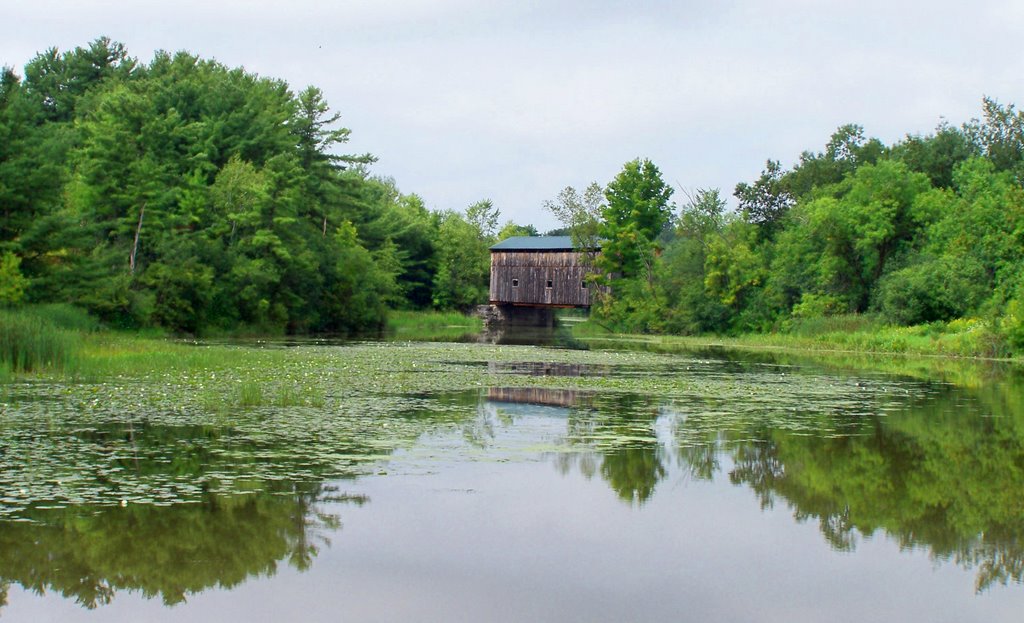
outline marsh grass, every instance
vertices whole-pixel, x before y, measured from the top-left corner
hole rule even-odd
[[[406,311],[389,311],[387,322],[386,335],[399,339],[424,341],[433,340],[457,339],[482,332],[483,323],[480,318],[455,312],[419,311]]]
[[[77,376],[87,379],[97,379],[115,376],[135,376],[165,373],[213,371],[235,368],[242,359],[272,366],[287,359],[286,351],[279,349],[249,349],[234,346],[205,344],[193,342],[134,337],[126,334],[100,333],[87,337]]]
[[[87,333],[92,333],[98,331],[103,327],[100,321],[90,315],[84,310],[69,304],[57,303],[26,306],[18,311],[22,314],[40,319],[62,329]]]
[[[96,379],[162,368],[170,370],[195,367],[198,349],[163,340],[161,334],[122,333],[105,330],[102,324],[83,310],[68,304],[45,304],[0,310],[0,381],[9,381],[22,374],[30,374],[79,379]]]
[[[839,315],[804,318],[792,318],[783,328],[782,333],[798,336],[809,337],[839,333],[865,333],[876,332],[887,327],[878,316],[867,314],[843,314]]]
[[[273,400],[273,406],[280,407],[291,407],[295,406],[323,408],[325,401],[323,395],[318,392],[308,388],[301,388],[288,384],[279,386]]]
[[[0,309],[0,366],[3,370],[0,374],[0,379],[23,373],[58,372],[73,371],[78,363],[83,339],[79,332],[62,328],[44,315],[37,315],[26,309]]]
[[[776,346],[812,350],[837,350],[862,352],[982,358],[1008,358],[1011,353],[1004,339],[985,321],[978,319],[959,319],[948,322],[937,322],[907,327],[888,325],[870,317],[846,316],[798,328],[791,333],[775,333],[737,338],[752,345]]]
[[[250,407],[263,406],[266,404],[262,385],[257,382],[250,381],[246,381],[239,386],[236,404],[241,407]]]
[[[577,338],[600,337],[605,337],[615,335],[613,331],[592,317],[583,321],[579,321],[571,324],[571,331],[573,336]]]
[[[262,407],[275,407],[279,408],[296,407],[322,408],[326,403],[323,393],[311,387],[301,387],[287,383],[276,384],[257,380],[245,380],[238,385],[234,394],[208,393],[200,402],[206,411],[217,414],[227,413],[236,408],[247,409]]]

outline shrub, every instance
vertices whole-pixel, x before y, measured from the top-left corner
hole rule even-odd
[[[1024,353],[1024,302],[1019,298],[1014,298],[1008,303],[1005,315],[1001,318],[1000,328],[1001,332],[1013,353],[1018,355]]]
[[[835,315],[846,311],[846,305],[839,298],[829,295],[804,292],[801,297],[800,302],[795,305],[792,310],[793,317],[805,319],[812,318],[818,318]]]
[[[883,325],[876,316],[868,314],[841,314],[830,316],[795,318],[788,323],[788,333],[809,337],[816,336],[829,336],[829,339],[849,334],[878,331]]]
[[[913,325],[948,320],[965,315],[977,307],[987,294],[987,281],[980,267],[968,261],[929,260],[888,274],[881,280],[877,297],[877,306],[885,318],[891,322],[902,325]]]
[[[602,298],[592,311],[596,318],[609,325],[618,331],[632,333],[655,333],[663,331],[666,314],[666,304],[664,295],[659,289],[650,285],[644,278],[622,279],[614,281],[612,293]]]

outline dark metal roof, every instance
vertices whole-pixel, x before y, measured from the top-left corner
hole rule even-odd
[[[514,236],[506,239],[490,247],[491,251],[521,251],[542,250],[553,251],[574,250],[576,249],[570,236]]]

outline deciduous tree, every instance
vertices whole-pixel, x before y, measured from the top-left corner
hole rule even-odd
[[[671,219],[672,209],[670,200],[674,190],[664,182],[660,172],[654,163],[646,159],[636,159],[625,164],[622,171],[608,185],[605,190],[606,203],[602,210],[602,220],[598,233],[603,239],[601,260],[602,268],[609,273],[617,273],[625,277],[641,276],[652,277],[654,257],[658,248],[656,241]]]

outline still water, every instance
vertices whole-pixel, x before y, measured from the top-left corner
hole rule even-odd
[[[233,347],[232,363],[184,372],[157,371],[65,384],[26,382],[4,388],[0,437],[0,619],[7,621],[566,621],[1020,621],[1024,614],[1024,384],[1015,369],[946,369],[895,361],[886,372],[858,372],[843,363],[818,364],[765,355],[573,351],[530,347],[459,344],[357,344],[345,346]]]

